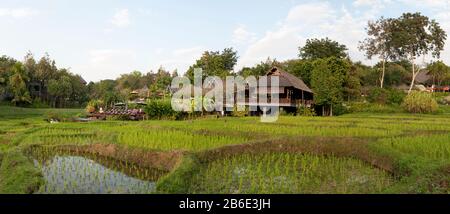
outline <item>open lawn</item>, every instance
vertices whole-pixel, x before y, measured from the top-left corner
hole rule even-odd
[[[235,118],[207,118],[185,121],[142,121],[138,122],[116,121],[101,121],[85,123],[67,123],[50,124],[44,121],[44,114],[55,111],[66,114],[75,115],[83,110],[28,109],[0,106],[0,192],[6,193],[63,192],[75,192],[78,180],[93,179],[85,162],[76,157],[82,156],[102,165],[95,167],[102,171],[94,180],[111,178],[120,177],[120,181],[132,182],[143,187],[146,192],[177,193],[384,193],[450,193],[450,115],[444,113],[433,115],[384,114],[351,114],[338,117],[303,117],[283,116],[275,123],[260,123],[258,117]],[[42,189],[55,183],[47,176],[59,176],[57,170],[49,172],[44,169],[64,169],[68,167],[81,171],[70,184],[63,180],[53,185],[54,191]],[[137,177],[147,181],[145,174],[149,172],[140,168],[158,169],[165,172],[152,181],[152,185],[132,180]],[[61,152],[43,152],[50,155],[48,164],[37,164],[37,158],[29,154],[38,151],[56,151]],[[107,158],[109,162],[120,163],[124,166],[117,172],[106,171],[109,165],[95,157]],[[119,182],[109,186],[124,186]],[[63,165],[50,165],[56,162]],[[74,160],[78,162],[67,163]]]

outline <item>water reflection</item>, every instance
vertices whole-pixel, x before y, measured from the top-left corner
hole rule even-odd
[[[145,194],[155,192],[155,181],[167,172],[154,169],[142,168],[136,165],[106,158],[91,158],[85,155],[81,156],[76,154],[49,154],[43,155],[43,152],[35,152],[33,156],[35,165],[41,169],[45,182],[37,193],[76,194]]]

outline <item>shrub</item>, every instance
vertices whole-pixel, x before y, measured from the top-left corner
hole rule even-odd
[[[138,104],[134,103],[128,103],[127,107],[129,108],[127,109],[138,109],[139,105],[138,107]]]
[[[182,119],[185,114],[182,112],[178,112],[173,110],[171,104],[171,100],[169,99],[163,99],[159,100],[148,100],[147,105],[144,109],[145,112],[150,119],[175,119],[177,120]]]
[[[335,104],[337,105],[333,105],[333,115],[336,116],[337,116],[349,113],[348,107],[343,104]]]
[[[437,111],[438,109],[438,104],[431,94],[424,92],[413,91],[407,96],[405,98],[402,104],[402,107],[407,111],[411,113],[432,113]]]
[[[400,105],[386,105],[374,103],[360,102],[353,102],[348,104],[348,111],[351,113],[400,113],[404,111],[398,106]]]
[[[374,88],[372,88],[369,92],[367,98],[368,101],[372,103],[385,104],[400,104],[402,103],[405,96],[405,94],[403,91],[395,89]]]
[[[401,90],[395,89],[387,89],[388,93],[387,104],[393,104],[400,105],[403,101],[406,95],[406,93]]]
[[[31,106],[31,108],[50,108],[50,106],[46,103],[42,101],[40,100],[42,99],[36,98],[35,98],[32,103]]]
[[[310,117],[315,116],[317,115],[314,109],[313,108],[309,108],[302,106],[300,107],[298,107],[297,111],[297,115],[300,116],[306,116]]]
[[[102,107],[104,107],[104,102],[101,100],[93,100],[89,101],[89,102],[86,107],[86,112],[88,113],[92,113],[98,110]]]

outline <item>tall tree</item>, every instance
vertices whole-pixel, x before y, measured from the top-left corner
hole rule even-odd
[[[30,80],[31,81],[35,80],[37,65],[35,58],[34,60],[34,55],[30,52],[28,52],[24,58],[24,66],[28,74],[29,74]]]
[[[9,79],[12,74],[12,73],[11,69],[16,62],[14,59],[6,56],[1,56],[0,59],[0,98],[5,96],[10,93],[9,83]]]
[[[322,59],[330,57],[342,58],[346,58],[348,56],[346,52],[348,50],[346,46],[338,43],[338,42],[330,40],[329,38],[324,38],[326,39],[308,39],[306,42],[305,46],[299,48],[300,54],[299,52],[299,57],[303,59],[311,59],[313,60],[318,59]]]
[[[26,73],[26,71],[22,63],[18,62],[17,61],[12,68],[12,75],[9,80],[9,84],[14,97],[12,101],[13,104],[18,105],[31,104],[31,99],[30,95],[26,86],[26,82],[28,81],[28,77]]]
[[[424,16],[420,13],[404,13],[402,16],[394,20],[392,38],[392,43],[394,46],[396,57],[407,59],[412,63],[412,75],[409,94],[414,86],[415,80],[421,69],[416,66],[415,61],[418,57],[428,55],[431,51],[431,55],[436,58],[440,58],[440,52],[444,49],[445,41],[447,37],[446,33],[435,20],[430,20],[428,17]]]
[[[70,76],[66,75],[61,75],[61,77],[57,79],[53,79],[49,81],[48,86],[48,91],[50,95],[54,97],[54,107],[66,107],[66,101],[71,95],[73,91],[72,88],[72,84]]]
[[[311,75],[313,68],[313,62],[312,60],[292,59],[294,60],[290,60],[283,62],[283,68],[288,72],[302,79],[306,85],[310,86],[311,82]]]
[[[342,103],[343,99],[343,91],[345,80],[348,75],[350,69],[350,65],[347,60],[330,57],[332,58],[321,59],[314,61],[314,68],[311,77],[311,85],[314,92],[314,96],[315,104],[322,107],[322,115],[324,116],[328,115],[333,117],[333,107]]]
[[[267,58],[266,61],[263,61],[253,67],[245,67],[241,69],[238,73],[240,75],[244,77],[253,76],[259,77],[260,76],[264,76],[271,68],[277,64],[277,61],[270,58]]]
[[[360,42],[359,49],[366,52],[365,53],[368,59],[372,59],[373,56],[378,55],[382,63],[381,69],[380,86],[382,89],[384,85],[386,66],[387,59],[394,57],[392,43],[392,39],[393,27],[394,19],[386,19],[382,16],[379,20],[375,21],[369,21],[368,25],[366,29],[369,37],[364,40],[365,41]]]
[[[193,81],[194,73],[194,68],[203,68],[203,77],[210,76],[218,76],[222,78],[231,75],[232,72],[237,62],[238,57],[237,52],[232,49],[234,48],[225,48],[222,52],[216,51],[208,51],[204,52],[201,58],[193,65],[189,68],[185,75]]]
[[[436,85],[442,85],[442,83],[445,79],[450,73],[450,67],[445,64],[441,61],[437,61],[432,63],[427,66],[428,75],[431,75],[433,79],[433,84]]]
[[[41,92],[41,100],[49,101],[48,93],[47,92],[47,88],[48,84],[51,79],[55,79],[54,75],[55,76],[58,70],[55,61],[51,59],[49,55],[46,53],[39,61],[37,65],[36,66],[36,71],[34,75],[33,76],[35,80],[36,81],[40,84]]]

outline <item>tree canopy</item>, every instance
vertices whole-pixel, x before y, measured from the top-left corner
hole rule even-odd
[[[194,68],[203,68],[203,77],[210,76],[217,76],[223,78],[232,74],[233,69],[236,64],[238,59],[237,52],[232,49],[234,48],[225,48],[222,52],[216,51],[205,51],[200,59],[197,60],[195,64],[191,66],[186,73],[186,76],[193,80],[194,76]]]
[[[328,57],[345,58],[348,56],[346,52],[348,50],[346,46],[335,41],[331,40],[328,37],[324,39],[308,39],[306,42],[305,46],[299,48],[300,54],[299,52],[299,57],[303,59],[311,59],[309,60],[328,58]]]

